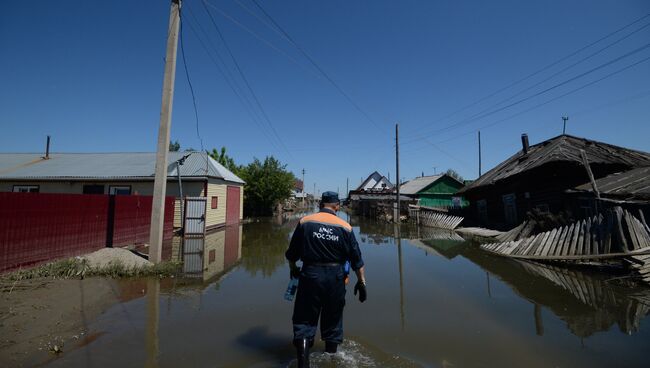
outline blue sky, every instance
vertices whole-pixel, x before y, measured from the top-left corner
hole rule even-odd
[[[199,41],[197,33],[215,60],[218,54],[228,64],[224,67],[249,100],[253,102],[200,0],[184,1],[184,46],[189,72],[197,100],[200,133],[205,149],[225,146],[239,164],[273,154],[297,174],[306,169],[306,188],[311,191],[316,180],[318,191],[344,189],[348,177],[352,187],[375,169],[394,178],[394,123],[400,122],[402,178],[454,168],[467,178],[477,177],[476,130],[482,130],[484,172],[520,149],[520,134],[526,132],[533,144],[561,133],[563,115],[569,115],[568,133],[650,152],[650,60],[563,97],[558,97],[650,56],[649,47],[577,79],[480,119],[467,119],[541,92],[648,44],[650,16],[564,61],[455,115],[449,115],[650,13],[650,2],[644,0],[527,1],[302,1],[258,0],[263,7],[369,117],[370,122],[278,32],[273,30],[251,0],[207,0],[209,9],[281,141],[277,140],[267,122],[258,117],[262,113],[239,100]],[[47,133],[53,136],[53,150],[63,152],[155,151],[169,8],[169,1],[42,1],[9,1],[0,15],[0,103],[1,145],[4,152],[41,152]],[[185,147],[200,148],[190,92],[179,54],[171,136]],[[580,63],[584,58],[636,30],[633,34]],[[535,86],[571,64],[576,65]],[[554,98],[549,104],[530,109]]]

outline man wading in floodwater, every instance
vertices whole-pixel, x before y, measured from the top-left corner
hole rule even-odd
[[[302,218],[293,234],[289,247],[285,255],[289,261],[291,277],[299,278],[299,282],[293,315],[294,344],[297,350],[299,368],[309,367],[309,350],[313,344],[319,317],[321,326],[321,338],[326,342],[326,353],[336,353],[337,347],[343,340],[342,314],[345,303],[345,287],[347,275],[344,268],[345,262],[350,262],[351,267],[355,272],[358,280],[354,288],[354,294],[359,294],[359,300],[363,303],[366,299],[366,286],[364,272],[364,264],[359,247],[351,227],[348,223],[336,216],[336,212],[340,209],[338,194],[334,192],[324,192],[321,198],[320,212]],[[301,259],[303,263],[301,270],[295,263]]]

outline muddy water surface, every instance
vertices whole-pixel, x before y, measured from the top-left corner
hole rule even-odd
[[[565,270],[491,257],[453,234],[404,226],[400,229],[356,218],[349,218],[360,243],[367,267],[369,301],[363,304],[355,300],[349,287],[344,319],[346,341],[338,354],[331,356],[322,353],[323,343],[316,343],[312,357],[314,367],[647,367],[647,350],[650,346],[650,289],[623,287],[606,277],[577,270]],[[122,301],[89,325],[96,339],[80,347],[67,351],[48,365],[55,367],[110,366],[133,367],[292,367],[294,351],[291,345],[291,304],[282,298],[288,281],[288,267],[282,256],[297,219],[284,217],[262,220],[209,235],[204,241],[187,241],[183,248],[178,241],[169,254],[185,261],[186,279],[121,281]]]

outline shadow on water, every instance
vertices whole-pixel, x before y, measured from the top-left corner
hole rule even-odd
[[[239,346],[264,356],[264,361],[282,362],[286,362],[287,358],[295,354],[295,351],[289,340],[287,341],[286,335],[274,335],[270,333],[268,327],[264,326],[257,326],[250,329],[237,337],[236,341]]]

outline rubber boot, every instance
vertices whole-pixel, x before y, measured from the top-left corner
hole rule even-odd
[[[309,349],[313,343],[310,344],[310,341],[307,339],[301,339],[299,340],[294,340],[294,345],[296,346],[297,354],[297,358],[298,368],[310,368],[309,355]]]
[[[325,347],[326,354],[327,353],[333,354],[337,352],[338,343],[326,341],[325,345],[326,349]]]

